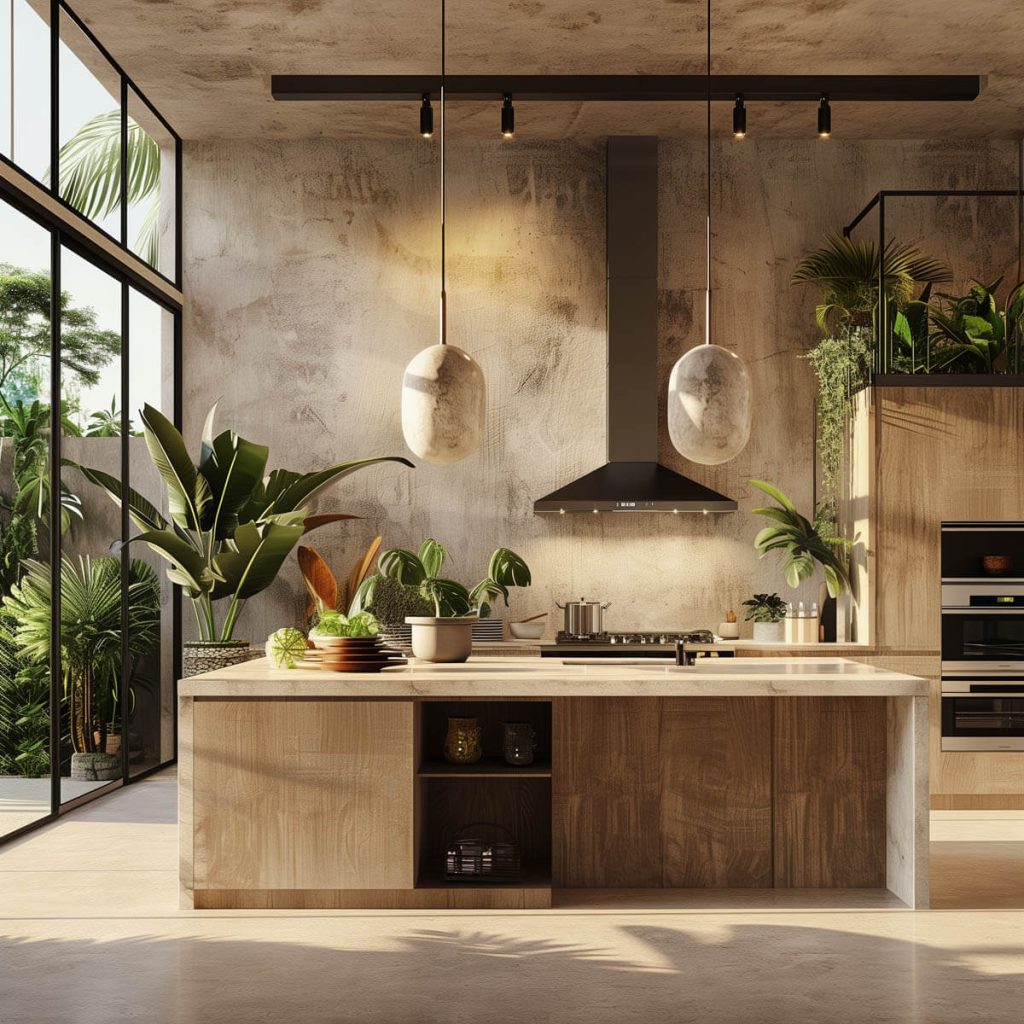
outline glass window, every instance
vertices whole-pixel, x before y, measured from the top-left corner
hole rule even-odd
[[[166,563],[146,546],[140,545],[132,548],[133,557],[146,565],[158,582],[158,620],[154,629],[150,616],[133,616],[129,629],[133,654],[129,692],[128,754],[130,775],[136,774],[174,758],[175,714],[173,655],[173,589],[166,575]],[[175,319],[172,313],[132,288],[129,292],[129,409],[131,418],[128,439],[129,486],[158,507],[160,512],[169,519],[165,488],[151,459],[142,433],[141,410],[148,404],[173,419]],[[130,524],[131,536],[140,531]]]
[[[120,177],[121,133],[120,78],[103,55],[66,13],[62,12],[60,25],[59,110],[59,184],[61,196],[75,209],[115,238],[120,239],[121,181]]]
[[[128,247],[166,277],[173,279],[175,270],[176,180],[176,144],[174,138],[133,89],[128,90],[129,131],[128,148]]]
[[[6,82],[0,92],[6,99],[5,112],[0,122],[4,129],[0,152],[33,178],[44,183],[48,176],[50,160],[50,31],[47,16],[48,8],[31,4],[26,0],[0,0],[0,38],[5,44],[0,55],[0,73]]]
[[[111,545],[121,539],[121,515],[118,506],[68,462],[121,478],[121,316],[122,288],[119,281],[73,251],[61,249],[62,318],[61,325],[62,519],[61,523],[62,713],[61,795],[63,803],[122,776],[125,708],[122,681],[122,607],[121,556],[110,552]],[[129,607],[129,621],[136,614],[155,619],[156,585],[151,570],[130,570],[129,587],[141,582]]]
[[[51,233],[0,199],[0,534],[0,837],[51,813],[49,616],[50,604],[49,533],[50,446],[49,442]]]

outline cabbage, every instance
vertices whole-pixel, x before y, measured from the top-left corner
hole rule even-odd
[[[295,668],[302,659],[307,648],[306,638],[300,630],[290,627],[286,627],[278,630],[271,635],[268,642],[268,652],[272,660],[277,667],[291,669]]]
[[[337,611],[323,611],[320,616],[319,622],[310,633],[311,638],[322,639],[337,637],[360,638],[377,636],[378,632],[378,623],[376,617],[368,611],[362,611],[349,618]]]
[[[378,633],[378,623],[376,617],[368,611],[361,611],[348,619],[346,636],[351,637],[375,637]]]

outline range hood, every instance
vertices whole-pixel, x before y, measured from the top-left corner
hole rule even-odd
[[[648,136],[610,137],[607,144],[607,430],[608,462],[534,502],[535,513],[610,512],[713,512],[736,511],[737,502],[657,463],[659,397],[657,363],[658,291],[657,138]]]

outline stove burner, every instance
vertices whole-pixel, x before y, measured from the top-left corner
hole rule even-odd
[[[714,643],[714,634],[708,630],[683,631],[606,633],[575,636],[561,631],[556,635],[556,644],[640,646],[670,646],[681,640],[697,643]]]

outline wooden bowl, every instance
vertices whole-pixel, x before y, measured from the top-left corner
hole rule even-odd
[[[982,569],[986,575],[998,576],[1007,574],[1013,569],[1013,561],[1010,556],[1003,554],[990,554],[982,556],[981,561]]]

